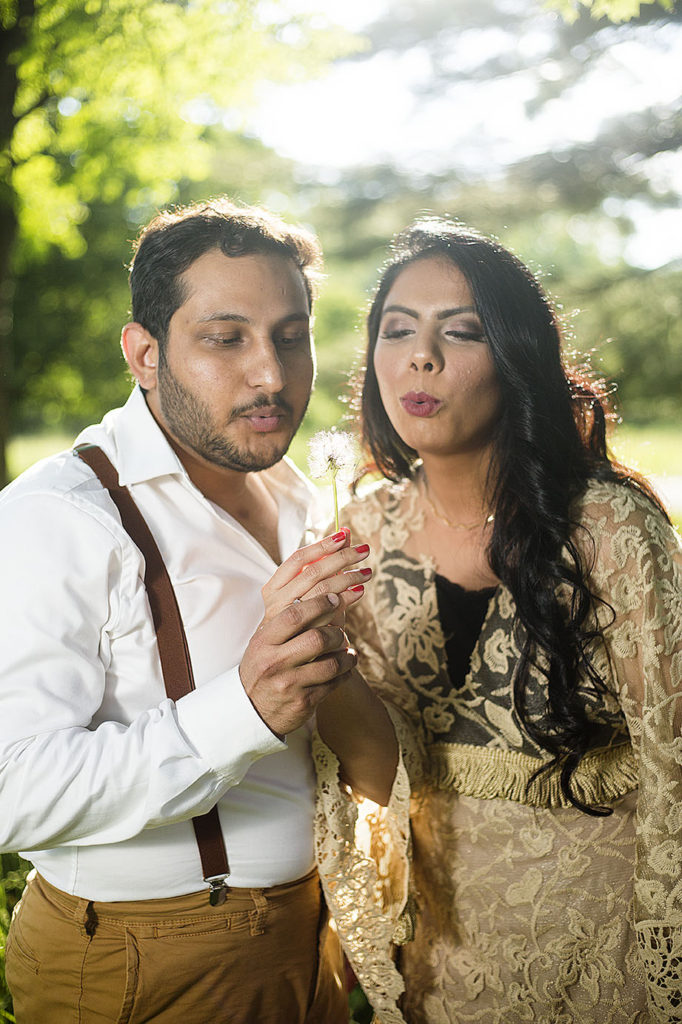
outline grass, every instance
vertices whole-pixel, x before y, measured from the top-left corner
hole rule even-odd
[[[646,425],[619,425],[616,429],[611,446],[616,457],[625,464],[634,468],[651,479],[667,507],[678,532],[682,533],[682,427],[666,423],[654,423]]]
[[[7,451],[7,459],[9,475],[12,479],[39,460],[71,446],[75,438],[76,433],[54,432],[18,435],[10,440]]]
[[[682,476],[682,425],[654,424],[644,425],[618,425],[613,442],[613,449],[621,461],[637,469],[645,475],[669,476]]]
[[[676,477],[682,478],[682,428],[668,423],[651,423],[646,425],[618,425],[612,440],[612,447],[619,460],[635,468],[646,476],[656,477],[661,488],[665,493],[665,478]],[[8,447],[8,461],[10,476],[14,477],[39,459],[71,446],[75,435],[62,432],[31,435],[20,435],[12,439]],[[293,442],[290,453],[295,462],[306,471],[307,438],[318,429],[332,427],[339,408],[330,400],[326,404],[316,395],[303,427]],[[673,519],[679,531],[682,527],[682,495],[668,502]]]

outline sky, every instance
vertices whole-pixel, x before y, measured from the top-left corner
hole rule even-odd
[[[428,81],[432,70],[426,49],[417,47],[402,54],[381,53],[366,59],[339,62],[317,81],[291,86],[264,87],[249,126],[268,146],[310,168],[324,181],[333,182],[341,169],[384,160],[406,170],[437,171],[456,166],[472,175],[495,175],[505,163],[547,148],[560,148],[568,141],[591,141],[603,120],[658,103],[664,105],[679,98],[682,60],[682,26],[667,26],[665,39],[658,35],[649,46],[631,39],[614,44],[597,72],[574,88],[567,97],[548,103],[537,117],[529,118],[523,105],[535,92],[530,77],[520,74],[492,83],[455,85],[436,98],[426,99],[418,94],[420,85]],[[637,223],[637,232],[625,256],[642,266],[653,267],[682,256],[682,210],[669,209],[658,213],[636,203],[623,208]],[[357,32],[390,9],[390,0],[347,0],[325,4],[315,0],[284,0],[293,13],[323,11],[337,23]],[[499,29],[467,34],[466,59],[474,66],[498,47],[508,46],[508,36]],[[658,156],[649,169],[662,191],[670,185],[682,193],[682,153]],[[540,65],[541,73],[550,80],[555,70],[542,54],[546,41],[541,31],[515,41],[530,65]]]

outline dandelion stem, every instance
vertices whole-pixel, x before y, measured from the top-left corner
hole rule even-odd
[[[334,504],[335,528],[335,532],[339,532],[339,512],[336,473],[332,473],[332,488]]]

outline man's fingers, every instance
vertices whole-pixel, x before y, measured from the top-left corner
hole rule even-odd
[[[306,664],[301,665],[294,669],[297,687],[304,691],[314,690],[319,687],[324,687],[328,684],[334,682],[340,677],[354,668],[357,662],[357,656],[355,650],[347,649],[329,652]],[[320,693],[320,699],[324,695]]]
[[[324,594],[313,598],[304,600],[296,600],[286,606],[269,621],[264,623],[260,631],[261,639],[272,645],[282,645],[306,630],[319,621],[321,623],[333,616],[340,604],[340,597],[335,594]]]
[[[307,720],[318,702],[332,690],[340,677],[344,677],[354,668],[357,659],[341,625],[331,621],[342,603],[338,595],[329,594],[291,604],[270,620],[264,622],[249,643],[240,666],[240,675],[245,691],[263,719],[277,735],[284,735]]]

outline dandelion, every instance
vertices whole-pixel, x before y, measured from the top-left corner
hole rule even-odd
[[[311,476],[315,479],[321,479],[328,475],[331,480],[334,505],[335,529],[339,530],[339,518],[337,480],[338,475],[351,477],[358,461],[354,439],[349,433],[333,429],[328,431],[319,431],[311,439],[309,443],[308,465]]]

